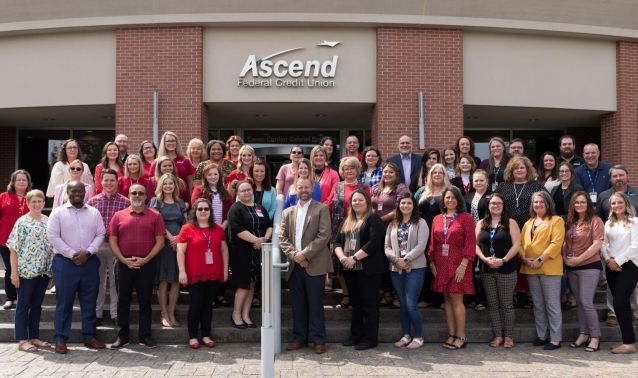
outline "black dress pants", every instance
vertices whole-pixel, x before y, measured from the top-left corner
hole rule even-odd
[[[122,340],[130,341],[130,311],[131,299],[133,290],[136,291],[139,304],[139,339],[142,340],[151,336],[152,309],[151,304],[156,273],[156,259],[153,259],[139,269],[130,269],[124,264],[118,261],[116,267],[116,272],[118,287],[118,325],[120,329],[118,335]]]
[[[293,321],[293,341],[299,342],[305,345],[309,340],[316,345],[325,345],[326,339],[325,321],[323,304],[325,280],[325,275],[310,276],[305,269],[296,264],[288,281],[289,285],[292,305]]]
[[[217,290],[220,284],[218,280],[212,281],[208,280],[194,283],[188,286],[189,295],[188,326],[189,338],[192,339],[198,338],[198,332],[201,331],[201,337],[211,337],[212,317],[212,312],[213,302],[217,293]]]
[[[633,325],[633,318],[630,303],[630,299],[633,292],[636,288],[638,281],[638,268],[632,261],[628,261],[621,266],[622,271],[618,272],[606,268],[606,276],[609,287],[613,297],[613,302],[614,310],[616,314],[621,332],[622,340],[623,344],[634,344],[636,340]]]
[[[351,332],[351,339],[360,344],[371,344],[376,346],[378,342],[379,318],[378,291],[383,279],[383,273],[367,275],[363,270],[346,270],[343,272],[351,301],[352,309]]]

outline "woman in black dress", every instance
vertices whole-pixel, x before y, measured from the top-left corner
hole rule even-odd
[[[255,284],[260,279],[261,271],[261,245],[271,239],[272,231],[272,224],[267,211],[263,206],[256,204],[253,200],[253,187],[251,181],[243,180],[238,183],[237,190],[239,201],[231,206],[228,216],[228,233],[230,257],[230,266],[235,284],[237,288],[235,293],[234,306],[231,320],[234,327],[241,329],[258,327],[250,320],[250,312]]]

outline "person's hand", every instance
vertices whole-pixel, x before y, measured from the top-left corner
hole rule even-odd
[[[566,256],[564,259],[564,261],[566,265],[571,267],[576,266],[580,263],[580,261],[579,257]]]
[[[11,277],[10,275],[12,285],[17,289],[18,287],[19,289],[20,283],[19,276],[17,272],[12,272]]]
[[[120,261],[124,264],[130,269],[140,269],[140,265],[137,262],[137,257],[128,257],[130,258],[125,257]]]
[[[461,282],[463,279],[464,278],[467,266],[467,264],[464,264],[460,263],[455,272],[455,281],[457,282]]]
[[[260,238],[256,238],[258,239],[253,243],[253,248],[257,250],[260,249],[265,240],[265,238],[261,237]]]
[[[77,266],[82,266],[87,262],[88,258],[88,253],[83,252],[79,252],[75,254],[74,254],[72,258],[72,260],[75,264]]]
[[[309,266],[309,262],[306,260],[298,264],[303,268],[307,268]]]
[[[495,269],[499,268],[502,264],[500,262],[501,260],[494,257],[495,256],[491,256],[487,258],[485,262],[490,268]]]
[[[537,259],[530,259],[529,267],[532,269],[540,269],[542,262],[541,262]]]
[[[347,257],[345,257],[341,259],[341,262],[345,269],[352,269],[354,266],[354,262],[351,258]]]
[[[430,263],[430,268],[434,277],[436,277],[437,273],[435,265],[432,263]]]
[[[184,285],[184,286],[188,284],[188,278],[186,273],[184,272],[180,272],[179,275],[179,280],[180,284]]]
[[[223,278],[223,282],[226,282],[228,279],[228,273],[229,275],[228,269],[225,269],[224,272]]]
[[[403,270],[405,270],[409,268],[409,264],[404,260],[400,258],[395,260],[395,266],[400,269]]]
[[[622,269],[615,260],[616,259],[610,258],[611,259],[607,260],[607,267],[612,270],[618,272],[620,272]]]
[[[305,256],[301,253],[297,252],[294,254],[293,261],[300,265],[304,262],[307,261]]]

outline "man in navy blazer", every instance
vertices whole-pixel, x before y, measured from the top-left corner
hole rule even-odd
[[[401,180],[413,193],[416,192],[418,184],[418,177],[420,169],[420,164],[421,158],[412,152],[412,141],[410,137],[406,135],[404,135],[399,138],[398,148],[400,153],[387,159],[387,161],[395,164],[399,167],[401,175]]]

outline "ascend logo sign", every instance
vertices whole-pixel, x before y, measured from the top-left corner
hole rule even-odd
[[[298,47],[275,52],[259,59],[253,54],[248,56],[240,73],[237,83],[238,87],[252,88],[289,87],[301,87],[320,88],[335,87],[335,78],[339,56],[335,55],[323,60],[315,59],[305,60],[295,59],[289,60],[281,57],[288,54],[305,49],[304,47]],[[340,45],[340,41],[324,41],[315,46],[326,49],[333,49]]]

